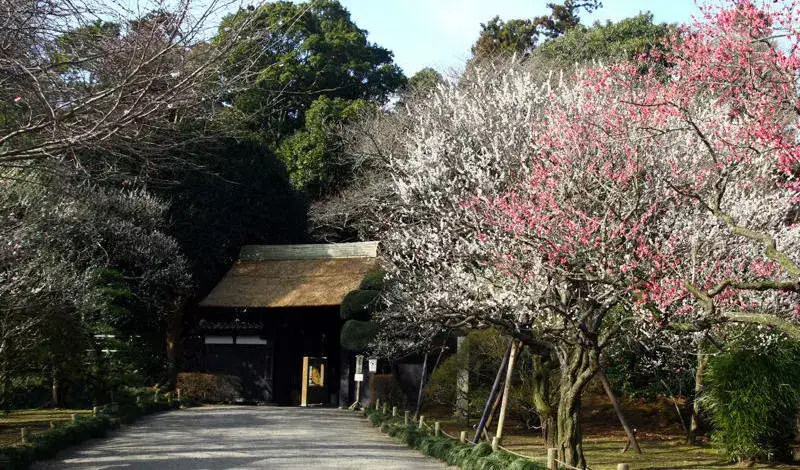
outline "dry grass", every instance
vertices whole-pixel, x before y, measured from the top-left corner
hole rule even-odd
[[[43,410],[19,410],[13,411],[7,414],[0,412],[0,445],[8,445],[18,443],[21,437],[21,428],[28,428],[31,434],[35,434],[49,429],[51,423],[65,422],[71,420],[71,414],[88,415],[92,414],[90,410],[52,409],[47,409]]]
[[[677,470],[686,469],[705,470],[743,468],[738,465],[725,461],[707,444],[692,446],[685,444],[680,424],[671,403],[665,400],[658,402],[646,402],[638,400],[623,400],[623,407],[627,418],[638,430],[637,434],[643,454],[638,456],[631,450],[625,453],[621,452],[627,439],[610,405],[603,396],[593,396],[584,400],[582,412],[583,417],[584,449],[588,465],[592,470],[616,470],[618,463],[628,463],[631,470]],[[511,450],[543,462],[547,459],[543,440],[537,431],[528,429],[520,421],[508,420],[504,429],[503,446]],[[467,430],[468,436],[472,437],[474,420],[467,426],[453,418],[451,413],[444,409],[426,409],[426,422],[440,421],[446,433],[457,436],[461,430]],[[800,465],[755,465],[749,468],[785,470],[800,469]]]

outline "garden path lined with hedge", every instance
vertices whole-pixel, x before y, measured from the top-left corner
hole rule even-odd
[[[109,439],[92,441],[86,445],[60,453],[57,459],[36,464],[34,469],[106,468],[124,465],[126,469],[168,468],[172,469],[257,468],[295,469],[322,468],[357,469],[378,468],[382,470],[403,469],[445,469],[447,465],[433,458],[425,456],[387,435],[379,432],[366,420],[354,413],[335,409],[225,406],[186,409],[164,413],[145,418]]]

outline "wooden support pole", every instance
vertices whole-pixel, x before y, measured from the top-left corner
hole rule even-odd
[[[423,429],[424,427],[424,415],[420,415],[419,418],[418,429]]]
[[[435,423],[434,421],[434,436],[438,437],[440,435],[441,431],[441,427],[440,422],[436,421]]]
[[[492,449],[494,452],[498,451],[499,447],[499,440],[498,436],[494,436],[492,439],[491,445]]]
[[[547,470],[558,470],[557,462],[558,448],[547,448]]]
[[[625,446],[626,451],[630,444],[638,454],[643,454],[635,435],[635,430],[632,429],[626,420],[618,400],[614,394],[610,384],[602,368],[601,367],[597,374],[606,393],[628,438],[629,444]]]
[[[467,437],[467,432],[465,431],[461,431],[459,437],[459,442],[464,443],[466,443]]]
[[[302,365],[303,369],[302,368],[301,398],[301,402],[299,406],[306,407],[308,402],[308,392],[309,370],[309,359],[308,355],[303,357]]]
[[[404,425],[407,426],[408,426],[409,422],[409,417],[410,413],[407,409],[405,412],[404,410]]]
[[[472,441],[474,444],[478,443],[481,434],[484,430],[493,402],[498,391],[503,372],[507,365],[511,349],[514,343],[512,339],[509,344],[495,379],[481,418]]]
[[[496,436],[498,443],[502,442],[502,435],[505,419],[507,413],[510,390],[513,374],[516,356],[521,348],[521,343],[517,343],[512,348],[510,353],[507,370],[506,371],[506,379],[503,392],[503,396],[497,426]]]

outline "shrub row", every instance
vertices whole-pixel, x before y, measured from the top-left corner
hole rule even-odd
[[[480,443],[476,445],[465,444],[445,436],[434,436],[425,429],[419,429],[416,423],[403,424],[403,420],[381,412],[381,410],[367,409],[367,418],[384,433],[399,439],[410,447],[414,448],[426,455],[432,456],[465,470],[499,470],[503,469],[520,470],[546,470],[543,464],[509,454],[501,450],[494,452],[488,443]]]
[[[29,442],[6,446],[0,446],[0,470],[16,470],[28,468],[34,461],[48,459],[54,457],[59,451],[92,438],[100,438],[105,436],[109,430],[117,429],[122,424],[128,424],[145,415],[175,408],[179,404],[162,402],[156,403],[151,401],[138,404],[127,399],[120,403],[116,411],[88,417],[79,417],[76,422],[58,424],[53,428],[37,435],[31,436]]]

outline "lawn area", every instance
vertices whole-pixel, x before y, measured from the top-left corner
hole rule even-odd
[[[6,414],[0,412],[0,446],[14,444],[19,442],[21,433],[20,428],[27,427],[32,435],[49,429],[51,422],[55,423],[69,421],[72,414],[87,415],[91,415],[91,410],[51,409],[46,409],[42,410],[16,410]]]
[[[640,400],[622,400],[625,413],[631,425],[637,429],[637,435],[643,454],[638,456],[633,450],[622,453],[626,438],[610,404],[605,397],[596,395],[585,398],[582,409],[584,441],[584,450],[588,466],[593,470],[616,470],[618,463],[628,463],[631,470],[673,470],[688,469],[705,470],[737,468],[742,466],[723,460],[709,445],[690,446],[685,444],[677,415],[668,401],[645,402]],[[546,451],[538,430],[526,428],[522,422],[510,418],[505,425],[503,447],[518,453],[538,459],[544,463],[546,459]],[[449,434],[457,436],[461,430],[466,430],[472,438],[474,419],[466,426],[452,417],[452,413],[442,409],[428,409],[425,413],[427,422],[440,421],[444,430]],[[800,469],[800,465],[754,465],[748,468],[766,468],[783,470]]]

